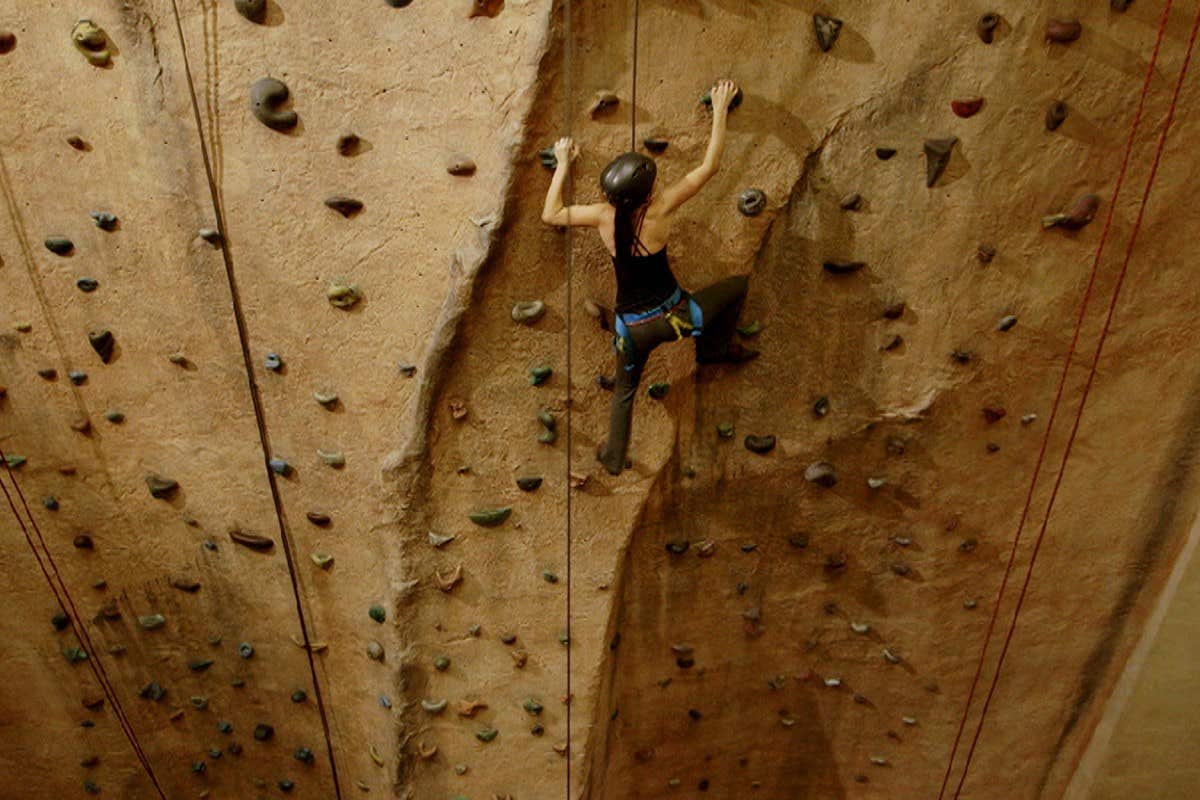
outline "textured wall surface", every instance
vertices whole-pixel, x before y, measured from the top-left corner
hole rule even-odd
[[[686,342],[658,350],[643,381],[670,383],[665,398],[638,397],[630,471],[612,478],[592,458],[607,421],[611,344],[582,301],[611,305],[612,271],[595,233],[549,229],[538,219],[549,175],[536,153],[568,130],[583,146],[573,194],[592,203],[598,169],[630,143],[632,2],[605,0],[562,0],[268,1],[258,23],[238,13],[232,0],[0,0],[0,27],[16,37],[0,58],[0,385],[5,619],[0,625],[0,780],[13,797],[269,797],[554,798],[761,797],[937,797],[1006,798],[1061,797],[1195,518],[1200,343],[1188,232],[1197,228],[1197,80],[1188,72],[1145,209],[1141,203],[1192,33],[1195,0],[1174,1],[1152,66],[1165,0],[1004,4],[742,0],[641,2],[636,138],[665,137],[659,178],[673,182],[702,158],[710,122],[698,96],[719,76],[742,83],[722,171],[680,214],[669,250],[677,276],[691,290],[732,273],[749,274],[755,363],[697,371]],[[266,76],[286,83],[298,122],[275,131],[252,113],[249,87]],[[1095,221],[1075,231],[1040,224],[1087,192],[1101,198]],[[103,28],[111,53],[93,65],[70,36],[81,17]],[[925,140],[956,137],[946,170],[928,187]],[[828,52],[817,46],[814,12],[844,21]],[[765,213],[743,217],[736,197],[751,186],[767,193]],[[548,311],[530,326],[513,322],[513,304],[538,298]],[[1050,19],[1079,19],[1076,42],[1047,42]],[[1146,663],[1168,675],[1196,651],[1182,646]],[[354,285],[362,298],[348,309],[330,303],[330,287]],[[1142,700],[1146,723],[1167,731],[1166,707]],[[835,486],[805,480],[814,461],[833,465]],[[539,443],[539,411],[557,418],[557,440]],[[88,337],[107,329],[116,343],[106,363]],[[976,34],[978,18],[1001,15],[990,45]],[[746,434],[776,437],[767,455],[743,447]],[[983,97],[976,115],[956,116],[950,101]],[[591,114],[596,91],[615,91],[617,107]],[[824,261],[865,262],[849,276],[827,273]],[[476,525],[471,514],[511,508],[496,526]],[[1047,107],[1064,101],[1066,121],[1047,131]],[[361,203],[344,216],[324,202],[339,197]],[[552,367],[548,382],[530,385],[534,366]],[[88,214],[115,214],[105,230]]]

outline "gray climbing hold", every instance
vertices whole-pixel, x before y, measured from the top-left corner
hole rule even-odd
[[[476,171],[477,167],[474,161],[469,156],[459,153],[451,156],[448,160],[446,166],[447,171],[450,175],[457,176],[472,176]]]
[[[84,791],[92,795],[98,795],[101,790],[97,784],[90,780],[84,780],[82,784]]]
[[[98,281],[92,278],[86,277],[82,277],[77,280],[76,283],[77,288],[86,293],[94,292],[98,287]]]
[[[468,518],[475,524],[484,527],[493,527],[501,524],[508,519],[512,511],[511,507],[500,507],[502,508],[480,510],[468,513]]]
[[[274,728],[270,724],[260,723],[255,726],[253,734],[253,738],[257,741],[263,742],[271,740],[274,736]]]
[[[541,150],[537,154],[540,162],[545,168],[553,170],[557,168],[557,158],[552,147],[548,147]]]
[[[383,623],[386,619],[386,611],[383,606],[376,604],[369,607],[368,614],[371,619],[378,623]]]
[[[488,743],[494,740],[497,736],[499,732],[497,729],[490,727],[485,727],[475,733],[476,738],[483,743]]]
[[[404,363],[398,365],[399,372],[406,378],[410,378],[414,376],[417,370],[416,365]]]
[[[668,394],[670,386],[668,382],[654,382],[649,385],[647,389],[647,395],[653,399],[662,399]]]
[[[839,261],[823,261],[823,267],[827,272],[837,275],[846,275],[854,273],[860,270],[866,266],[865,262],[851,261],[847,262]]]
[[[997,326],[997,330],[1004,332],[1011,330],[1017,323],[1017,317],[1014,315],[1007,315],[1002,317]]]
[[[989,12],[981,16],[976,23],[976,33],[985,44],[990,44],[993,42],[995,29],[999,26],[1001,19],[997,13]]]
[[[333,409],[337,405],[339,398],[337,394],[332,392],[328,393],[314,392],[313,397],[316,402],[327,409]]]
[[[110,362],[115,344],[113,334],[108,329],[102,329],[88,332],[88,340],[92,347],[99,356],[102,362],[106,364]]]
[[[64,256],[68,255],[74,248],[73,242],[69,238],[58,236],[54,236],[44,239],[44,245],[47,250],[57,255]]]
[[[870,625],[866,623],[854,622],[850,622],[850,627],[853,632],[860,635],[865,635],[869,633],[871,629]]]
[[[339,469],[345,466],[345,457],[343,453],[339,452],[328,452],[318,449],[316,452],[320,461],[324,464],[333,468]]]
[[[96,226],[101,229],[107,231],[112,231],[117,227],[118,219],[114,214],[107,212],[93,211],[88,214],[93,220]]]
[[[257,534],[246,532],[239,529],[233,529],[229,531],[229,537],[233,542],[253,550],[260,551],[266,551],[273,548],[274,541],[268,537]]]
[[[377,641],[372,640],[367,644],[366,653],[371,660],[382,661],[385,655],[384,647]]]
[[[294,782],[289,779],[284,779],[277,782],[277,785],[280,790],[286,793],[291,792],[295,785]]]
[[[643,145],[647,151],[653,154],[658,155],[662,154],[669,147],[669,142],[665,138],[659,137],[648,137],[643,140]]]
[[[260,24],[264,22],[267,8],[267,4],[266,0],[234,0],[234,4],[236,9],[240,15],[252,22]]]
[[[202,228],[198,230],[198,235],[201,239],[214,246],[219,246],[222,242],[222,237],[219,231],[211,228]]]
[[[358,303],[363,298],[357,285],[353,284],[335,284],[328,287],[326,294],[328,300],[330,304],[338,308],[349,309]]]
[[[157,499],[169,499],[178,489],[179,485],[175,480],[154,474],[146,476],[145,480],[151,496]]]
[[[1070,230],[1077,230],[1085,226],[1093,220],[1099,208],[1100,202],[1099,197],[1093,194],[1085,194],[1078,198],[1069,209],[1064,212],[1043,217],[1042,222],[1043,228],[1060,227]]]
[[[890,568],[893,573],[899,576],[906,576],[911,572],[911,568],[908,565],[901,562],[891,564]]]
[[[315,759],[313,752],[308,748],[302,747],[296,749],[293,754],[295,760],[308,764],[312,764]]]
[[[880,766],[887,766],[889,762],[887,759],[881,756],[870,756],[870,761],[873,765]]]
[[[324,200],[324,204],[344,217],[349,218],[357,214],[363,209],[364,205],[360,200],[353,198],[339,195],[330,197]]]
[[[516,478],[516,484],[521,491],[528,492],[536,491],[542,484],[544,479],[540,476],[524,476]]]
[[[888,648],[884,648],[882,651],[882,656],[888,663],[895,664],[900,663],[901,659],[895,652]]]
[[[557,439],[556,420],[553,415],[544,409],[538,412],[537,418],[539,422],[543,427],[543,431],[538,436],[538,441],[544,444],[553,444]]]
[[[776,437],[773,435],[747,435],[744,440],[744,445],[747,450],[757,454],[764,454],[769,452],[775,448],[776,444]]]
[[[144,699],[148,699],[155,702],[162,700],[166,694],[166,690],[156,682],[149,682],[141,687],[138,695]]]
[[[72,370],[68,372],[68,377],[72,384],[77,385],[75,386],[82,385],[87,379],[87,373],[79,370]]]
[[[52,495],[46,495],[42,501],[44,506],[47,510],[56,511],[59,509],[60,505],[57,499]]]
[[[439,701],[425,699],[420,702],[423,710],[432,715],[440,715],[446,708],[448,704],[448,701],[444,699]]]
[[[264,77],[255,82],[250,88],[250,101],[252,111],[257,119],[268,127],[278,131],[285,131],[294,128],[299,120],[295,110],[282,110],[278,108],[289,98],[289,89],[284,83],[274,78]]]
[[[1052,19],[1047,22],[1045,33],[1045,41],[1065,44],[1076,41],[1082,33],[1082,27],[1080,22],[1076,20],[1062,20]]]
[[[958,137],[950,137],[925,140],[924,149],[927,164],[926,187],[932,187],[943,173],[950,160],[954,145],[958,142]]]
[[[287,476],[291,474],[292,468],[286,460],[280,457],[272,457],[268,463],[269,469],[276,474],[283,476]]]
[[[216,662],[212,659],[197,659],[195,660],[190,660],[187,665],[190,671],[200,673],[205,671],[212,666]]]
[[[843,24],[842,20],[821,14],[814,14],[813,18],[814,28],[819,47],[824,52],[828,52],[835,44]]]
[[[829,488],[835,485],[837,481],[835,469],[832,464],[822,461],[811,463],[806,469],[804,475],[806,480],[824,487]]]
[[[105,31],[88,19],[79,19],[73,28],[71,38],[76,47],[93,66],[102,67],[106,66],[110,63],[111,51],[109,40]]]
[[[738,203],[738,209],[744,216],[757,216],[766,208],[767,200],[765,193],[761,189],[753,188],[745,189],[739,196]]]
[[[440,548],[455,540],[456,536],[452,534],[450,535],[441,535],[429,530],[428,535],[428,540],[431,545],[437,548]]]
[[[675,541],[670,541],[665,544],[665,548],[667,552],[673,555],[682,555],[687,552],[690,546],[690,542],[686,540],[677,540]]]
[[[514,306],[511,313],[512,319],[516,322],[524,324],[531,324],[539,319],[544,313],[546,309],[544,302],[539,300],[517,302]]]
[[[291,694],[290,698],[293,703],[302,703],[306,701],[308,696],[306,691],[302,689],[296,689]]]
[[[1045,125],[1047,130],[1052,131],[1056,130],[1064,122],[1068,115],[1068,110],[1066,104],[1061,101],[1054,101],[1047,109],[1045,117]]]
[[[831,677],[823,679],[824,685],[829,688],[836,688],[841,686],[841,680],[836,677]]]
[[[146,630],[153,630],[161,628],[166,625],[166,619],[164,615],[156,613],[151,615],[139,616],[138,621],[140,626]]]
[[[1037,418],[1037,413],[1027,413],[1021,417],[1021,421],[1022,425],[1028,425],[1033,423]]]
[[[551,376],[553,372],[552,367],[543,365],[535,367],[530,370],[530,384],[536,386],[544,384]]]

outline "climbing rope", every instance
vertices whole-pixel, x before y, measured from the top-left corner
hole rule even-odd
[[[636,151],[637,147],[636,126],[637,107],[638,61],[639,24],[640,16],[640,0],[634,0],[633,7],[632,61],[631,116],[631,151]]]
[[[1200,7],[1193,22],[1186,51],[1158,140],[1148,176],[1107,312],[1079,405],[1061,460],[1058,472],[1030,558],[1030,562],[983,706],[954,796],[958,798],[966,779],[1001,673],[1018,621],[1031,580],[1037,557],[1047,531],[1049,521],[1090,393],[1128,269],[1169,133],[1200,28]],[[1172,1],[1167,1],[1155,48],[1155,57],[1163,35]],[[1113,211],[1110,207],[1108,222],[1112,221]],[[1149,70],[1153,71],[1153,59]]]
[[[106,672],[96,656],[98,652],[85,626],[79,622],[81,617],[54,560],[10,466],[5,453],[0,448],[0,460],[4,465],[16,493],[34,531],[30,533],[4,481],[0,480],[0,487],[3,491],[14,518],[17,522],[59,606],[65,611],[69,611],[68,622],[87,655],[86,660],[133,751],[162,800],[166,800],[166,795],[160,784]],[[34,543],[35,534],[38,545]]]
[[[1088,282],[1081,303],[1071,342],[1066,357],[1008,560],[948,761],[938,797],[944,798],[966,723],[981,676],[1000,608],[1017,556],[1018,548],[1047,451],[1050,437],[1061,404],[1066,382],[1099,270],[1099,266],[1112,224],[1118,198],[1121,192],[1172,6],[1174,0],[1166,0],[1151,57],[1140,92],[1118,175],[1108,207]],[[1016,624],[1054,501],[1095,373],[1099,357],[1129,260],[1151,184],[1153,180],[1187,65],[1185,58],[1150,176],[1126,254],[1089,376],[1062,459],[1041,530],[1036,541],[1028,569],[974,736],[964,763],[964,771],[955,789],[954,798],[959,796],[967,774]],[[1189,43],[1188,54],[1189,59],[1193,43]],[[1193,27],[1193,42],[1197,31]]]
[[[206,141],[177,0],[171,0],[195,122],[201,145],[201,153],[217,226],[222,244],[221,251],[231,295],[231,301],[264,462],[269,461],[271,450],[266,426],[264,409],[254,376],[253,361],[251,354],[246,323],[229,250],[224,217]],[[284,553],[299,625],[327,750],[335,796],[339,800],[342,796],[326,706],[319,679],[295,564],[293,549],[284,519],[283,506],[274,471],[265,465],[279,531],[281,547]]]
[[[567,224],[565,232],[566,262],[566,442],[566,473],[564,482],[566,501],[566,670],[566,786],[565,797],[571,798],[571,768],[574,757],[571,740],[572,728],[572,651],[573,647],[571,617],[572,603],[572,527],[573,508],[571,484],[573,441],[573,406],[572,395],[573,373],[572,349],[573,305],[573,235],[570,220],[570,203],[572,196],[572,171],[568,170],[564,188],[564,206],[567,212]],[[572,66],[572,0],[566,0],[564,7],[564,52],[564,120],[567,136],[571,135],[573,127],[572,120],[573,79]]]

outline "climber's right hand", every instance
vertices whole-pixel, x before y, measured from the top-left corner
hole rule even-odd
[[[712,105],[714,109],[728,110],[729,104],[737,93],[738,89],[737,85],[731,80],[727,79],[718,80],[711,89]]]

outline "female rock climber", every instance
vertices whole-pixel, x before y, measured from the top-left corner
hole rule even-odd
[[[607,202],[563,207],[562,192],[570,161],[579,154],[570,137],[559,138],[554,147],[557,164],[545,202],[542,219],[547,225],[596,227],[613,261],[617,287],[614,324],[617,367],[607,438],[597,447],[597,456],[609,474],[618,475],[626,463],[634,399],[646,361],[656,346],[688,336],[695,337],[695,356],[697,364],[738,363],[754,358],[759,353],[736,342],[733,337],[747,288],[745,275],[733,276],[691,294],[681,288],[669,267],[666,249],[674,213],[716,174],[724,150],[728,109],[738,90],[733,81],[721,80],[712,89],[712,132],[703,162],[676,183],[660,191],[656,189],[656,164],[651,158],[632,151],[619,156],[604,168],[599,181]]]

